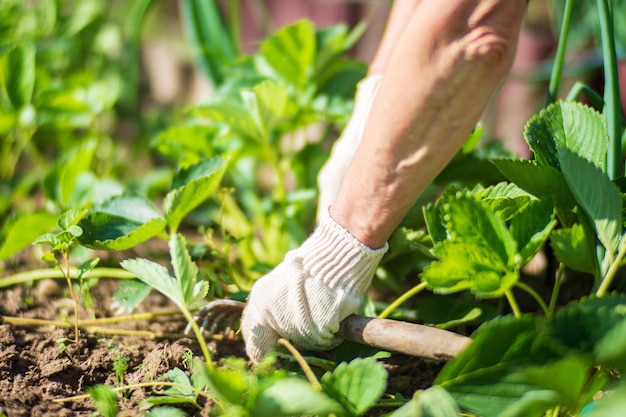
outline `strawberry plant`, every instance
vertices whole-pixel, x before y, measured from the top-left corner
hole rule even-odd
[[[560,28],[559,42],[552,65],[546,106],[528,121],[523,133],[533,157],[521,160],[490,144],[480,144],[480,125],[454,159],[419,200],[390,240],[390,249],[375,275],[374,298],[363,305],[361,314],[418,321],[467,334],[474,340],[464,352],[443,364],[426,364],[437,370],[426,386],[397,386],[392,354],[346,343],[324,353],[299,352],[285,340],[264,363],[252,369],[242,357],[241,340],[205,337],[193,318],[195,311],[215,296],[243,300],[254,281],[281,261],[287,251],[298,246],[315,225],[316,175],[327,155],[330,142],[347,122],[357,81],[366,74],[366,64],[347,56],[366,26],[317,28],[306,19],[281,28],[259,43],[258,51],[247,55],[240,52],[239,1],[226,1],[230,19],[224,19],[216,1],[180,0],[179,9],[192,59],[214,89],[210,96],[178,113],[163,108],[158,116],[142,114],[139,75],[143,20],[154,4],[149,0],[134,0],[124,21],[112,21],[102,0],[21,2],[12,0],[0,7],[0,136],[0,193],[0,259],[9,273],[0,278],[1,350],[9,366],[0,361],[0,376],[29,358],[14,356],[15,346],[4,346],[16,332],[45,325],[74,330],[72,345],[47,373],[53,378],[80,369],[83,377],[74,393],[40,394],[39,400],[56,404],[90,398],[101,415],[119,415],[122,402],[150,415],[291,416],[459,416],[602,417],[618,415],[624,407],[625,334],[623,265],[626,252],[623,164],[624,121],[618,79],[618,59],[623,43],[623,1],[553,1]],[[81,353],[95,344],[92,333],[117,337],[136,336],[167,341],[160,355],[185,342],[185,352],[156,370],[137,376],[151,361],[137,361],[135,352],[116,353],[124,362],[106,361],[111,377],[85,379],[96,372],[79,368],[90,362]],[[605,85],[601,94],[580,80],[565,95],[561,91],[568,47],[592,38],[601,52]],[[67,290],[72,307],[44,320],[35,318],[45,288],[53,294]],[[141,137],[132,146],[155,151],[136,162],[115,124],[129,121]],[[526,269],[542,255],[550,262],[545,283],[528,276]],[[178,332],[144,330],[160,319]],[[30,269],[29,252],[44,260],[48,267]],[[401,381],[414,382],[423,371],[410,369]],[[43,285],[51,278],[65,280],[67,289]],[[193,340],[182,332],[186,324],[193,329]],[[9,407],[0,399],[0,416]],[[66,360],[74,367],[58,370]],[[141,328],[124,328],[129,321]]]

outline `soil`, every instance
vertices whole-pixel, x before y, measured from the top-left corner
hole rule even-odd
[[[148,321],[132,321],[109,326],[111,334],[81,332],[78,343],[68,343],[66,349],[62,349],[59,340],[75,338],[73,327],[15,324],[14,317],[72,322],[73,302],[67,296],[63,281],[43,280],[33,286],[21,285],[0,291],[0,417],[45,416],[91,416],[96,410],[91,399],[73,399],[85,393],[87,388],[96,384],[117,385],[118,381],[113,365],[115,359],[124,356],[129,361],[123,384],[133,384],[158,380],[175,367],[185,370],[184,354],[190,350],[197,357],[202,357],[197,342],[183,333],[186,322],[181,315],[162,316]],[[392,395],[399,393],[409,399],[416,390],[430,387],[442,364],[399,355],[393,355],[384,360],[389,373],[387,392]],[[98,317],[112,317],[116,314],[110,309],[112,293],[120,281],[102,279],[91,291],[93,298],[93,309],[79,312],[82,319],[96,311]],[[141,401],[151,396],[150,388],[132,390],[120,396],[118,416],[138,416],[147,414],[138,408]],[[242,342],[235,337],[209,341],[209,347],[214,353],[215,360],[230,356],[245,357]],[[175,306],[159,294],[153,292],[134,313],[176,311]],[[189,416],[209,416],[212,404],[202,402],[203,410],[183,409]],[[161,337],[119,335],[123,330],[146,331]],[[367,415],[371,417],[383,415],[391,410],[374,409]]]

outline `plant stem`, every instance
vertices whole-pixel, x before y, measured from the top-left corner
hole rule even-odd
[[[612,12],[609,0],[597,0],[597,5],[601,26],[602,49],[603,53],[605,85],[604,94],[604,99],[605,105],[604,109],[610,141],[607,162],[607,173],[612,181],[621,176],[622,169],[621,164],[621,107],[617,58],[615,42],[614,21]]]
[[[505,290],[505,295],[509,303],[514,314],[517,319],[521,319],[521,312],[517,303],[511,290],[510,289],[506,291]]]
[[[95,322],[98,320],[88,320],[84,322],[79,321],[79,326],[83,331],[92,334],[145,337],[151,339],[159,338],[178,339],[185,336],[182,334],[147,331],[124,329],[103,327],[85,324],[91,322]],[[50,320],[30,318],[6,316],[2,316],[2,322],[17,326],[52,326],[60,328],[69,328],[73,325],[67,322],[56,320]]]
[[[531,295],[538,303],[542,309],[545,315],[547,316],[549,311],[548,307],[544,301],[534,289],[526,284],[522,282],[517,282],[516,285],[519,288],[525,291]]]
[[[191,326],[194,333],[202,351],[208,369],[212,370],[214,367],[211,356],[202,333],[197,324],[195,320],[191,314],[188,309],[183,306],[179,306],[183,314]]]
[[[560,31],[558,44],[549,84],[547,103],[547,105],[556,101],[562,74],[562,70],[566,53],[568,36],[570,27],[574,1],[572,0],[566,0],[563,20]]]
[[[292,354],[302,369],[305,375],[314,389],[321,392],[323,388],[310,367],[306,361],[302,356],[298,350],[287,340],[283,338],[278,339],[278,343],[286,347],[288,351]]]
[[[208,399],[213,399],[208,393],[189,385],[179,383],[171,382],[156,381],[154,382],[149,382],[132,384],[119,387],[112,388],[114,391],[119,392],[134,389],[140,388],[161,387],[177,387],[182,388],[196,392],[197,394],[205,397]],[[84,394],[71,397],[53,399],[52,402],[59,403],[84,400],[90,398],[90,394]]]
[[[551,297],[547,317],[552,317],[555,311],[558,299],[558,295],[560,291],[560,287],[563,273],[565,267],[563,263],[560,263],[555,280]]]
[[[66,277],[63,271],[56,269],[49,268],[43,269],[31,270],[1,277],[0,278],[0,288],[2,288],[33,281],[45,279],[65,279]],[[94,268],[90,273],[90,278],[132,279],[136,276],[120,268],[110,268],[102,267],[100,268]],[[70,268],[69,270],[70,276],[76,276],[76,268]]]
[[[403,294],[394,301],[378,315],[378,318],[386,318],[396,309],[402,304],[408,300],[408,299],[417,294],[427,287],[427,282],[422,282],[415,286]]]
[[[601,284],[596,292],[596,296],[601,297],[606,294],[617,272],[621,265],[623,259],[626,254],[626,244],[622,244],[619,252],[614,260],[611,264],[606,274],[602,280]],[[621,238],[624,239],[624,237]]]

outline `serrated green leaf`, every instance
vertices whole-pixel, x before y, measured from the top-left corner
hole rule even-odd
[[[118,399],[118,396],[115,390],[108,386],[102,384],[98,384],[87,388],[86,389],[86,393],[90,396],[99,412],[105,417],[116,417],[119,411],[117,403]]]
[[[283,110],[288,97],[288,93],[285,86],[274,81],[267,80],[255,86],[251,89],[242,90],[241,94],[243,101],[256,123],[261,138],[267,139],[269,134],[275,127],[283,115]]]
[[[555,167],[537,165],[535,161],[521,160],[510,160],[500,159],[491,161],[508,179],[524,190],[539,198],[549,197],[554,199],[558,216],[566,226],[570,226],[575,220],[575,216],[572,212],[576,206],[576,201],[572,195],[562,174]]]
[[[45,212],[36,212],[34,213],[23,213],[10,218],[3,226],[0,232],[0,260],[4,260],[14,255],[26,247],[55,225],[56,218],[53,214]]]
[[[265,389],[260,392],[257,397],[253,408],[251,411],[251,417],[275,417],[288,416],[311,415],[335,413],[340,414],[343,410],[340,404],[330,398],[325,394],[316,390],[308,383],[298,378],[290,377],[278,380]]]
[[[83,230],[83,235],[79,238],[79,242],[86,247],[104,250],[123,250],[128,249],[155,236],[164,230],[166,223],[162,216],[154,204],[144,197],[134,193],[127,193],[120,196],[116,196],[93,208],[92,212],[83,218],[78,224]]]
[[[511,221],[509,229],[518,246],[519,261],[519,265],[525,265],[535,256],[548,240],[553,229],[557,223],[553,216],[554,211],[553,202],[550,200],[533,200],[528,203]]]
[[[449,199],[444,209],[447,230],[453,241],[466,243],[486,248],[495,254],[493,268],[503,268],[513,265],[516,252],[516,243],[503,221],[499,219],[497,215],[479,202],[475,197],[459,193],[454,197]]]
[[[300,20],[281,29],[262,42],[260,49],[260,55],[265,61],[282,80],[296,87],[304,89],[313,74],[317,47],[316,42],[315,29],[313,23],[308,20]]]
[[[77,225],[84,216],[88,213],[88,209],[75,208],[66,211],[58,217],[57,224],[61,230],[68,230],[72,226]]]
[[[508,183],[502,182],[476,193],[481,202],[498,215],[504,221],[508,221],[528,205],[530,201],[536,199],[533,195],[523,190],[513,183]]]
[[[553,319],[545,324],[546,333],[563,346],[579,354],[590,354],[595,352],[596,346],[609,334],[626,319],[626,295],[620,294],[585,298],[579,301],[573,301],[559,311]]]
[[[344,362],[337,366],[333,372],[328,372],[322,377],[321,382],[325,392],[337,401],[343,405],[350,415],[354,416],[358,416],[362,415],[377,402],[384,392],[386,386],[387,374],[382,363],[372,358],[357,358],[348,363]]]
[[[57,236],[57,234],[51,233],[47,233],[38,237],[33,241],[33,245],[38,244],[45,244],[54,247],[62,243],[62,242]]]
[[[434,385],[440,385],[450,393],[460,407],[486,417],[498,417],[501,412],[520,398],[532,387],[528,384],[518,380],[506,379],[519,365],[541,365],[558,356],[554,351],[548,339],[541,337],[540,328],[541,320],[528,314],[520,319],[510,316],[500,317],[483,325],[472,335],[473,341],[460,355],[448,361],[436,379]]]
[[[443,215],[440,208],[439,204],[433,204],[431,203],[423,206],[422,211],[425,221],[429,235],[434,243],[445,241],[447,237],[447,233],[444,224],[442,220]]]
[[[33,42],[27,41],[16,46],[8,52],[2,58],[2,65],[0,68],[0,75],[2,78],[2,84],[11,104],[16,111],[31,103],[36,79],[35,75],[36,65],[36,49]]]
[[[172,234],[170,237],[169,246],[174,274],[180,285],[185,303],[189,305],[204,298],[209,290],[207,281],[197,282],[198,276],[198,268],[192,260],[187,249],[185,238],[180,234]]]
[[[567,149],[583,158],[604,171],[606,170],[606,158],[608,146],[608,134],[605,123],[600,114],[591,108],[580,103],[570,102],[557,102],[549,106],[529,121],[525,129],[525,137],[531,149],[540,165],[549,165],[557,168],[561,167],[558,149]]]
[[[412,400],[397,410],[386,417],[457,417],[461,414],[453,398],[440,386],[433,386],[424,391],[416,393]]]
[[[564,177],[570,189],[576,200],[586,213],[594,227],[599,239],[608,251],[615,253],[618,249],[620,237],[622,233],[622,200],[618,188],[613,184],[605,173],[586,160],[566,149],[559,149],[558,156]]]
[[[144,282],[137,280],[126,280],[118,286],[113,294],[112,299],[111,308],[115,310],[117,314],[131,314],[136,308],[149,294],[152,288]]]
[[[575,224],[570,228],[564,228],[553,230],[550,236],[550,244],[558,261],[570,268],[574,270],[589,273],[594,273],[596,264],[594,239],[587,236],[584,228],[581,224]]]
[[[121,262],[121,267],[132,273],[139,279],[164,295],[172,301],[180,308],[185,308],[184,297],[176,279],[171,276],[166,268],[154,262],[143,259],[129,259]]]
[[[474,244],[448,241],[435,245],[433,252],[440,260],[432,263],[425,268],[422,273],[422,278],[435,293],[446,294],[467,290],[484,298],[500,297],[519,280],[519,272],[515,270],[509,270],[502,264],[501,259],[488,248]]]
[[[190,212],[211,196],[215,191],[219,185],[226,169],[226,165],[221,158],[212,158],[191,166],[189,168],[180,170],[176,175],[173,181],[172,189],[165,198],[164,205],[164,210],[167,222],[173,231],[177,230],[183,218]]]

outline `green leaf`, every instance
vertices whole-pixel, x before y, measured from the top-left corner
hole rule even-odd
[[[96,207],[78,223],[83,230],[83,235],[79,238],[79,242],[86,247],[104,250],[123,250],[128,249],[155,236],[164,230],[166,223],[157,208],[148,200],[144,197],[134,193],[127,193],[120,196],[115,196]]]
[[[561,165],[563,174],[570,189],[576,200],[586,213],[594,227],[599,239],[608,251],[615,253],[618,249],[620,237],[622,233],[622,200],[618,189],[610,180],[606,174],[589,162],[568,150],[562,149],[557,153]]]
[[[515,216],[528,205],[531,200],[536,200],[536,197],[520,188],[514,183],[502,182],[476,193],[482,203],[498,215],[503,221],[507,221]]]
[[[81,219],[83,219],[88,212],[87,209],[74,208],[76,209],[71,209],[64,212],[57,220],[57,224],[61,230],[65,231],[70,229],[70,227],[78,225]]]
[[[607,381],[606,375],[601,372],[594,373],[592,364],[580,357],[566,357],[555,362],[536,366],[523,367],[508,377],[507,380],[527,384],[531,387],[519,400],[509,406],[501,413],[499,417],[543,417],[548,410],[556,407],[578,413],[587,402]]]
[[[204,366],[203,373],[206,372],[207,374],[210,390],[222,400],[235,405],[244,405],[247,398],[256,388],[257,383],[256,378],[253,374],[233,369],[225,368],[213,368],[209,369]]]
[[[118,394],[110,387],[102,384],[98,384],[87,388],[86,389],[86,393],[90,396],[99,412],[105,417],[116,417],[119,411],[117,403],[118,399]]]
[[[554,208],[552,200],[532,200],[511,220],[510,231],[518,246],[519,261],[519,265],[525,265],[535,256],[548,240],[554,227],[556,226],[557,222],[554,218]]]
[[[343,411],[342,407],[336,402],[323,393],[317,391],[307,382],[295,377],[289,377],[275,381],[267,388],[260,392],[251,411],[251,417],[273,417],[290,416],[311,415],[335,413],[339,414]]]
[[[620,294],[599,297],[591,297],[569,303],[566,307],[562,308],[551,321],[547,322],[545,326],[547,333],[561,345],[577,354],[597,354],[621,366],[626,351],[619,352],[617,356],[613,356],[616,341],[614,337],[621,334],[624,320],[626,319],[626,295]]]
[[[187,167],[198,162],[203,159],[208,158],[213,156],[214,152],[211,141],[217,133],[217,128],[212,126],[197,124],[191,125],[180,125],[170,127],[160,132],[151,142],[151,146],[164,156],[171,158],[183,167]]]
[[[445,218],[447,222],[446,227],[453,241],[466,243],[483,247],[493,252],[499,262],[495,260],[494,267],[505,267],[513,264],[516,251],[516,243],[503,221],[499,219],[497,215],[482,204],[472,196],[460,193],[449,199],[444,207]]]
[[[580,224],[575,224],[570,228],[562,228],[553,230],[550,236],[550,244],[558,261],[570,268],[574,270],[589,273],[594,273],[596,262],[595,253],[595,246],[593,237],[590,238],[586,235],[584,226]]]
[[[403,406],[386,417],[459,417],[460,411],[454,400],[444,389],[439,386],[433,386],[424,391],[416,393],[412,400]]]
[[[260,133],[254,117],[248,108],[241,103],[228,99],[222,99],[218,98],[208,102],[198,105],[192,109],[192,114],[206,119],[214,123],[225,125],[230,130],[246,138],[248,138],[261,142]]]
[[[518,271],[510,271],[503,266],[501,260],[488,248],[474,244],[449,241],[445,241],[433,247],[433,252],[440,260],[432,263],[423,269],[422,278],[435,293],[446,294],[467,290],[484,298],[500,297],[520,279]]]
[[[144,282],[136,280],[126,280],[118,286],[113,294],[112,299],[111,308],[115,310],[117,314],[131,314],[136,308],[149,294],[152,288]]]
[[[613,326],[595,345],[594,352],[596,358],[598,362],[610,367],[618,369],[623,372],[626,371],[626,318]]]
[[[162,407],[154,408],[147,413],[145,417],[186,417],[188,414],[184,411],[178,408],[164,406]],[[150,397],[153,398],[155,397]]]
[[[4,55],[0,69],[0,74],[5,92],[15,110],[19,110],[31,103],[36,79],[35,74],[36,64],[35,60],[36,50],[34,43],[27,41],[16,46]]]
[[[24,213],[13,216],[4,224],[0,230],[0,260],[4,260],[14,255],[29,245],[42,234],[51,229],[55,224],[56,218],[53,214],[45,212],[35,212],[33,213]]]
[[[608,146],[608,133],[601,115],[591,108],[580,103],[570,102],[558,102],[551,105],[529,121],[525,130],[525,137],[539,164],[552,166],[556,168],[561,167],[558,149],[567,149],[583,158],[602,170],[606,172],[606,158]]]
[[[73,190],[81,173],[87,171],[90,167],[96,148],[98,142],[94,139],[89,139],[82,142],[76,146],[63,153],[52,169],[46,176],[43,181],[43,191],[47,198],[62,208],[68,207]]]
[[[460,355],[448,361],[436,379],[433,385],[440,385],[450,393],[460,407],[486,417],[494,417],[520,398],[530,389],[529,384],[505,378],[520,365],[541,365],[556,357],[555,353],[549,340],[541,335],[540,330],[541,319],[528,315],[518,319],[512,316],[500,317],[483,325],[472,335],[473,341]]]
[[[144,259],[129,259],[121,262],[121,267],[130,272],[143,282],[155,289],[167,297],[172,301],[180,308],[185,308],[184,297],[176,279],[171,276],[166,268],[154,262]]]
[[[510,160],[502,159],[492,161],[501,172],[511,181],[524,190],[539,198],[549,197],[554,199],[558,215],[566,226],[570,226],[575,220],[575,216],[572,212],[576,206],[576,202],[571,193],[561,172],[551,166],[545,166],[537,165],[535,161],[519,160]]]
[[[208,292],[208,282],[204,281],[197,282],[198,276],[198,268],[192,260],[187,249],[185,238],[180,234],[172,234],[170,237],[169,246],[174,274],[180,285],[186,305],[190,305],[197,301],[203,300]]]
[[[326,393],[343,405],[350,415],[354,416],[358,416],[362,415],[377,402],[384,392],[386,385],[387,377],[387,373],[382,363],[373,358],[357,358],[348,363],[344,362],[337,366],[333,372],[328,372],[321,378],[321,383]]]
[[[278,76],[287,83],[304,90],[313,73],[315,61],[316,49],[316,42],[315,29],[313,23],[308,20],[302,20],[281,29],[262,42],[260,49],[261,56],[274,72]]]
[[[257,128],[263,138],[267,141],[268,136],[278,123],[283,114],[283,110],[288,97],[287,90],[284,85],[273,81],[265,81],[250,89],[242,90],[241,95],[244,103],[256,122]]]
[[[182,220],[186,215],[210,197],[211,197],[219,185],[226,169],[226,165],[221,158],[212,158],[191,166],[186,169],[181,169],[174,178],[172,188],[165,198],[164,205],[164,211],[167,222],[173,231],[176,231]]]
[[[198,64],[214,87],[219,87],[223,82],[228,66],[237,56],[234,43],[224,22],[220,11],[219,2],[212,0],[182,0],[180,4],[183,24],[187,37],[190,38]]]

